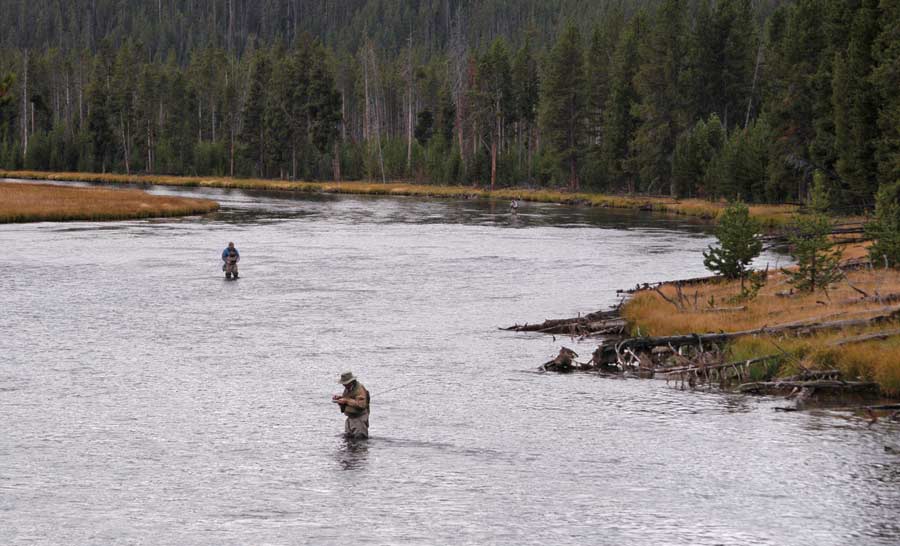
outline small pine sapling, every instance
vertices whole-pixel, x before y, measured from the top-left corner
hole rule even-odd
[[[715,247],[711,246],[704,253],[704,264],[706,268],[729,279],[740,279],[742,294],[745,289],[745,281],[751,263],[761,253],[762,243],[759,237],[759,225],[757,221],[750,217],[747,205],[741,202],[733,202],[725,209],[718,222],[716,230],[716,235],[719,245]]]

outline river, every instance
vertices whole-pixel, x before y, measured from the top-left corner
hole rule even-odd
[[[644,213],[524,203],[513,218],[503,202],[305,195],[153,187],[153,193],[211,197],[222,202],[222,211],[209,217],[167,220],[0,225],[0,544],[298,544],[893,545],[900,543],[900,457],[883,449],[899,442],[900,426],[867,423],[842,411],[776,412],[779,400],[710,392],[685,392],[657,380],[607,380],[593,375],[553,375],[534,372],[565,343],[586,358],[594,343],[497,330],[512,323],[572,316],[616,304],[616,290],[644,282],[703,275],[701,251],[712,241],[708,227],[693,221]],[[371,440],[351,444],[341,437],[342,417],[330,401],[340,372],[351,369],[372,392]],[[241,250],[241,280],[225,282],[218,255],[229,240]],[[785,258],[763,256],[774,267]]]

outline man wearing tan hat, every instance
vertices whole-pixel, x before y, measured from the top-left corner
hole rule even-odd
[[[339,383],[345,386],[342,394],[333,396],[333,402],[338,404],[342,413],[346,414],[345,432],[348,437],[359,439],[368,438],[368,425],[370,395],[363,385],[357,381],[352,372],[345,372],[340,376]]]

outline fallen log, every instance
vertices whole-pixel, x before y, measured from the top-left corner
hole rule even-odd
[[[796,381],[819,380],[823,380],[827,379],[832,380],[839,380],[843,373],[839,370],[835,370],[803,370],[800,374],[793,376],[780,379],[780,381]]]
[[[656,287],[667,285],[680,286],[689,286],[722,280],[724,279],[724,277],[718,276],[708,276],[704,277],[699,277],[675,281],[663,281],[651,283],[640,283],[631,289],[622,289],[616,290],[617,294],[633,294],[640,291],[648,290],[652,290]]]
[[[832,346],[840,346],[874,340],[883,340],[891,337],[900,335],[900,328],[877,333],[867,334],[833,341],[829,344]]]
[[[900,410],[900,404],[885,404],[883,405],[878,405],[866,406],[865,409],[878,410]]]
[[[590,313],[586,315],[572,318],[562,319],[548,319],[541,323],[520,325],[518,324],[500,329],[510,331],[531,332],[554,333],[568,333],[568,330],[562,331],[566,326],[575,325],[585,325],[593,323],[614,320],[622,320],[618,308],[614,308],[609,310]]]
[[[660,374],[670,375],[697,372],[701,372],[715,370],[747,366],[754,364],[783,358],[784,355],[776,354],[740,361],[736,361],[719,364],[705,366],[701,365],[696,365],[668,368],[657,368],[656,372]]]
[[[767,335],[787,333],[793,333],[799,335],[807,335],[826,330],[837,330],[854,327],[867,326],[895,320],[900,316],[900,308],[895,308],[890,312],[863,319],[850,319],[820,323],[800,322],[784,324],[771,327],[767,326],[757,329],[739,331],[702,334],[686,334],[669,336],[630,338],[615,342],[611,341],[601,344],[594,353],[595,364],[609,364],[617,361],[616,357],[623,349],[630,349],[635,352],[649,351],[658,346],[676,348],[687,345],[697,345],[701,350],[704,344],[716,344],[742,337],[760,335]],[[599,352],[600,360],[596,361]]]
[[[831,393],[877,394],[880,390],[878,384],[873,382],[850,382],[830,380],[813,380],[809,381],[786,381],[756,382],[739,385],[734,391],[738,393],[766,394],[775,395],[789,393],[797,390],[810,389],[814,391],[827,391]]]
[[[719,307],[707,308],[699,310],[699,312],[704,313],[722,313],[741,312],[747,310],[747,306],[741,306],[737,307]]]
[[[603,321],[580,323],[575,322],[551,326],[536,330],[524,330],[542,333],[579,336],[588,334],[601,335],[614,333],[619,335],[625,330],[627,323],[623,318]]]

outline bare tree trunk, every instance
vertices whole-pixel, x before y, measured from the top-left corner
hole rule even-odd
[[[501,118],[498,112],[496,119],[496,131],[495,138],[492,139],[491,152],[491,191],[494,192],[497,173],[498,140],[500,139],[501,129]]]
[[[340,141],[335,140],[334,147],[333,162],[333,166],[334,178],[336,182],[341,182],[341,168],[340,145]]]
[[[341,89],[341,141],[346,141],[346,100],[345,93],[343,87]]]
[[[22,125],[23,131],[23,158],[27,156],[28,142],[28,51],[25,49],[23,60],[23,70],[24,74],[23,79],[23,115],[22,119],[23,123]]]
[[[753,79],[752,82],[750,94],[748,98],[748,102],[745,120],[745,127],[749,126],[749,122],[752,108],[753,98],[755,92],[760,64],[763,57],[763,47],[760,43],[756,60]]]
[[[66,73],[65,96],[65,113],[64,118],[67,135],[71,135],[71,128],[72,124],[71,113],[70,90],[70,77],[68,69]]]
[[[147,126],[147,171],[151,173],[153,172],[152,155],[151,122],[148,119]]]
[[[413,78],[412,55],[412,31],[410,30],[408,45],[409,50],[408,55],[407,73],[408,81],[408,94],[407,131],[407,175],[411,177],[412,171],[412,154],[413,100]]]
[[[130,163],[129,158],[130,154],[126,125],[124,119],[124,115],[120,113],[120,124],[122,141],[123,149],[124,160],[126,168],[126,174],[130,174]]]
[[[456,16],[452,22],[450,51],[451,55],[451,70],[452,92],[456,107],[455,118],[460,159],[465,167],[465,153],[463,121],[465,116],[465,108],[466,58],[467,47],[462,29],[463,24],[462,9],[461,4],[457,9]]]
[[[368,72],[368,50],[364,54],[363,65],[364,71],[364,109],[363,132],[363,141],[368,143],[369,137],[370,109],[370,104]]]

